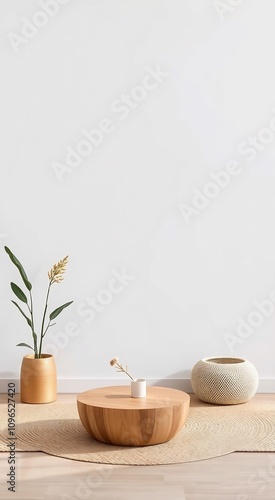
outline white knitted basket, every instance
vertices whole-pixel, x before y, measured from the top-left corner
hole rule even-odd
[[[197,397],[201,400],[209,403],[220,404],[238,404],[246,402],[253,397],[257,389],[259,381],[258,374],[253,364],[247,360],[241,358],[221,357],[205,358],[196,363],[192,370],[191,377],[191,382],[193,390]]]

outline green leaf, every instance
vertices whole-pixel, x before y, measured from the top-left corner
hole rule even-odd
[[[31,327],[32,325],[30,318],[29,319],[20,307],[15,301],[11,300],[11,301],[19,310],[26,320],[29,326]]]
[[[34,352],[34,349],[29,345],[25,343],[20,343],[16,345],[19,346],[27,347],[33,350]]]
[[[4,246],[5,251],[6,251],[10,258],[12,262],[17,268],[19,271],[24,283],[26,287],[29,291],[32,289],[32,286],[28,279],[25,271],[22,265],[19,261],[7,246]]]
[[[15,283],[11,282],[11,286],[12,290],[17,297],[18,299],[27,304],[27,298],[23,291],[18,287]]]
[[[64,304],[56,309],[49,315],[50,321],[51,321],[57,317],[62,311],[62,310],[70,305],[73,301],[69,301],[71,302],[68,302]]]

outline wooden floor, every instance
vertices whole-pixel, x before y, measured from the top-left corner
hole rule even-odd
[[[16,493],[8,491],[6,481],[9,466],[7,462],[9,453],[0,453],[0,500],[9,500],[13,498],[24,500],[136,500],[247,500],[275,500],[275,453],[233,453],[222,457],[191,463],[163,466],[117,466],[93,464],[68,460],[47,455],[43,453],[20,453],[16,455]],[[274,400],[274,395],[258,395],[257,398]],[[75,395],[63,395],[69,401],[75,399]]]

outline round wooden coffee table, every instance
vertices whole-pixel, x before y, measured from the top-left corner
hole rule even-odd
[[[128,446],[142,446],[158,444],[168,441],[175,436],[183,426],[188,416],[190,397],[187,393],[175,389],[151,386],[147,387],[147,396],[143,398],[132,398],[130,394],[130,386],[112,386],[93,389],[80,394],[77,398],[77,406],[80,419],[84,427],[93,438],[104,443]]]

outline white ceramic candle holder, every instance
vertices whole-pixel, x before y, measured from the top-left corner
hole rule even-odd
[[[137,380],[131,381],[131,397],[136,398],[141,398],[146,397],[146,380],[144,379],[135,379]]]

